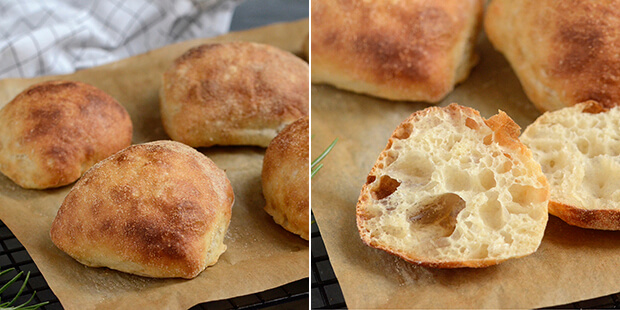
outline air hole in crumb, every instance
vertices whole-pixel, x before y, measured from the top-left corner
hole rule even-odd
[[[486,190],[488,190],[495,187],[496,185],[495,174],[489,169],[484,169],[479,176],[482,187]]]
[[[392,151],[388,151],[387,154],[387,156],[385,160],[385,165],[386,167],[389,166],[398,158],[399,154],[398,152]]]
[[[488,258],[488,245],[484,244],[485,245],[481,245],[475,252],[471,254],[471,258],[478,259]]]
[[[582,138],[577,141],[577,146],[579,150],[582,154],[588,154],[589,150],[589,143],[586,139]]]
[[[407,139],[411,134],[413,129],[413,125],[409,123],[405,123],[398,127],[394,134],[394,137],[398,139]]]
[[[497,172],[501,174],[502,173],[506,173],[510,171],[511,171],[512,167],[513,166],[511,161],[503,161],[505,162],[501,163],[497,170]]]
[[[527,205],[533,203],[539,203],[544,201],[547,193],[545,189],[537,188],[528,185],[512,184],[509,188],[510,193],[513,201],[521,205]]]
[[[480,127],[478,123],[474,120],[471,118],[467,118],[465,121],[465,125],[469,128],[475,130],[479,128]]]
[[[482,204],[479,208],[480,218],[484,224],[494,230],[498,230],[505,225],[505,220],[503,214],[503,208],[501,204],[498,199],[499,194],[497,192],[487,191],[486,195],[488,199],[486,203]]]
[[[389,196],[396,191],[396,190],[401,183],[394,179],[386,175],[380,177],[379,183],[372,191],[372,197],[376,200],[380,200],[385,198]]]
[[[488,135],[483,138],[483,143],[486,145],[490,145],[493,141],[493,135],[491,134]]]
[[[513,242],[513,239],[511,235],[507,232],[505,231],[501,231],[500,233],[503,238],[505,243],[510,244],[514,243]]]
[[[433,226],[439,228],[437,232],[437,237],[449,237],[455,230],[457,221],[456,219],[458,215],[465,207],[466,203],[461,197],[453,193],[447,193],[434,197],[430,198],[420,203],[409,210],[407,216],[408,219],[411,224],[418,228],[426,226]]]
[[[376,179],[376,176],[372,175],[369,175],[367,178],[367,179],[366,183],[369,184],[373,183]]]

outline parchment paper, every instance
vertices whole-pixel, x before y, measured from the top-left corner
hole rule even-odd
[[[365,246],[358,235],[355,219],[355,208],[360,191],[367,175],[395,127],[414,111],[431,106],[423,103],[392,102],[355,94],[322,85],[313,85],[311,92],[312,104],[312,158],[316,158],[334,138],[339,137],[337,145],[323,162],[325,167],[312,179],[312,209],[347,304],[351,308],[529,308],[558,305],[620,292],[620,232],[595,231],[570,226],[551,215],[541,246],[537,252],[525,258],[510,260],[490,268],[443,270],[415,266],[382,251]],[[495,114],[502,109],[524,128],[540,114],[528,100],[511,68],[502,55],[495,51],[486,38],[478,46],[482,59],[468,79],[438,105],[445,106],[452,102],[478,109],[485,118]]]
[[[163,280],[135,276],[103,268],[86,268],[55,247],[50,240],[49,229],[59,207],[72,185],[53,190],[24,190],[0,174],[0,217],[26,248],[52,289],[66,309],[186,309],[198,303],[254,293],[282,285],[308,276],[308,242],[282,229],[263,209],[265,203],[262,196],[260,178],[264,149],[251,147],[218,147],[201,150],[225,171],[232,184],[236,198],[230,226],[225,239],[228,249],[214,266],[208,268],[193,280],[173,279]],[[87,82],[108,92],[127,108],[134,125],[133,144],[168,138],[162,128],[159,113],[158,91],[160,84],[160,76],[173,60],[191,47],[207,42],[244,40],[270,44],[295,53],[301,53],[302,42],[308,32],[308,20],[276,25],[238,33],[233,33],[213,39],[202,39],[180,43],[104,66],[78,72],[70,75],[29,79],[0,80],[0,105],[4,105],[18,93],[35,82],[58,78]]]

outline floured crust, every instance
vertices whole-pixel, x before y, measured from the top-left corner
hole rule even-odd
[[[606,107],[615,106],[620,100],[620,60],[617,56],[620,51],[620,1],[582,1],[572,0],[564,1],[544,0],[540,1],[528,0],[521,1],[503,0],[493,0],[487,9],[485,20],[485,30],[491,42],[508,59],[530,100],[542,111],[552,111],[581,102],[589,100],[596,100]]]
[[[16,183],[25,188],[43,189],[57,187],[69,184],[75,181],[95,163],[131,144],[132,134],[132,123],[126,110],[112,97],[95,87],[81,82],[65,81],[49,81],[33,85],[25,90],[0,110],[0,171]]]
[[[608,230],[620,230],[620,163],[617,158],[620,154],[620,108],[616,107],[608,109],[593,100],[555,111],[546,113],[541,116],[525,130],[521,138],[531,149],[535,159],[539,161],[551,187],[551,199],[548,212],[557,216],[569,224],[585,228]]]
[[[298,118],[309,115],[309,74],[308,65],[302,60],[287,52],[268,45],[245,42],[207,44],[192,48],[176,60],[172,66],[164,73],[160,95],[160,108],[164,127],[167,133],[172,139],[194,147],[218,145],[256,145],[266,147],[279,131]]]
[[[415,113],[397,127],[369,174],[361,192],[356,211],[358,230],[364,243],[398,256],[410,262],[426,266],[445,268],[490,266],[506,260],[531,254],[539,247],[547,221],[548,185],[539,165],[533,159],[531,153],[518,139],[519,128],[503,111],[485,121],[474,109],[452,104],[445,108],[432,107]]]
[[[304,117],[287,126],[269,145],[265,154],[262,171],[262,182],[263,192],[266,202],[265,211],[273,217],[275,222],[281,225],[287,230],[299,235],[304,239],[309,240],[309,121],[309,117]]]
[[[52,225],[50,234],[53,244],[83,264],[93,267],[105,267],[143,276],[162,278],[176,277],[193,278],[208,266],[215,264],[220,256],[226,249],[223,240],[230,221],[234,197],[231,185],[224,172],[205,156],[188,146],[173,141],[158,141],[128,147],[93,166],[76,184],[64,200]]]
[[[330,84],[343,89],[393,100],[403,100],[437,102],[449,93],[457,82],[464,81],[477,61],[474,47],[482,17],[483,0],[453,0],[441,1],[419,0],[412,1],[398,0],[381,0],[377,1],[313,0],[311,4],[312,52],[312,82]]]

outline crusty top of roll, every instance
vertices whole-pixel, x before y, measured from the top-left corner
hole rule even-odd
[[[262,171],[262,185],[266,203],[265,210],[273,217],[275,221],[286,229],[301,236],[303,239],[309,240],[309,117],[304,117],[292,123],[276,136],[269,145],[265,153]]]
[[[96,87],[84,83],[72,81],[50,81],[33,85],[19,94],[0,111],[0,169],[3,173],[22,187],[31,188],[46,188],[62,186],[74,182],[89,168],[98,161],[129,145],[132,137],[132,123],[126,110],[112,97]]]
[[[482,0],[446,0],[442,1],[420,0],[387,0],[369,1],[313,0],[311,5],[312,51],[312,83],[326,83],[345,89],[394,100],[417,100],[437,102],[450,92],[456,83],[466,78],[477,59],[473,47],[482,17]]]
[[[224,172],[208,158],[191,147],[172,141],[157,141],[128,147],[96,164],[79,180],[64,200],[51,226],[51,238],[56,246],[83,264],[94,267],[105,267],[149,277],[175,277],[192,278],[199,274],[206,266],[214,264],[227,247],[222,242],[229,224],[234,197],[231,185]]]
[[[172,139],[194,147],[218,145],[257,145],[266,147],[280,129],[301,117],[309,114],[309,72],[307,63],[290,53],[268,45],[246,42],[206,44],[192,48],[176,60],[172,66],[164,73],[161,93],[161,105],[162,119],[165,130]]]
[[[591,0],[587,1],[567,0],[560,1],[552,0],[493,0],[489,6],[485,18],[485,30],[494,46],[506,56],[519,78],[528,97],[542,111],[555,110],[588,100],[596,100],[606,107],[615,106],[620,100],[620,14],[620,0]]]

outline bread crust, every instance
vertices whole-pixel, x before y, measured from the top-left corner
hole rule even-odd
[[[309,115],[309,71],[307,63],[290,53],[268,45],[246,42],[206,44],[192,48],[176,60],[164,74],[160,94],[160,107],[163,125],[167,133],[172,139],[194,147],[201,147],[217,145],[255,145],[266,147],[279,131],[298,118]]]
[[[265,153],[262,171],[262,184],[263,192],[266,202],[265,211],[273,217],[274,221],[289,231],[298,235],[304,239],[309,241],[309,117],[304,117],[292,123],[279,133],[270,143]]]
[[[620,230],[620,210],[587,210],[574,206],[555,201],[549,201],[549,210],[550,214],[554,215],[561,219],[568,224],[583,228],[603,230]]]
[[[313,0],[311,4],[312,52],[312,83],[328,83],[339,88],[393,100],[403,100],[437,102],[447,95],[458,82],[465,80],[478,58],[473,47],[480,29],[483,7],[483,0],[453,0],[441,1],[419,0],[410,1],[396,0],[362,1],[338,0]]]
[[[30,86],[0,110],[0,171],[16,183],[25,188],[41,189],[57,187],[69,184],[75,181],[89,168],[100,160],[130,145],[132,137],[132,124],[128,113],[116,100],[96,87],[76,81],[49,81]]]
[[[230,221],[234,197],[231,185],[224,172],[205,156],[188,146],[172,141],[157,141],[129,147],[105,159],[94,166],[79,180],[64,200],[52,224],[50,234],[52,242],[60,249],[81,263],[93,267],[104,267],[148,277],[165,278],[175,277],[193,278],[208,266],[215,264],[226,248],[223,240]]]
[[[377,161],[371,170],[363,187],[356,208],[356,215],[358,230],[362,240],[368,246],[383,250],[404,259],[409,262],[425,266],[438,268],[483,267],[494,265],[509,259],[529,255],[536,250],[542,237],[547,220],[547,202],[549,198],[548,185],[539,165],[532,159],[532,155],[528,148],[518,141],[519,127],[505,113],[501,112],[487,120],[483,119],[476,110],[454,104],[444,108],[432,107],[414,113],[396,128],[389,139],[386,147],[381,153]],[[411,184],[386,172],[389,166],[394,164],[402,155],[402,144],[400,154],[394,154],[394,145],[400,140],[408,139],[412,135],[438,125],[438,123],[419,125],[422,120],[437,115],[448,115],[448,119],[457,123],[465,118],[464,126],[478,132],[484,125],[489,126],[485,130],[489,135],[477,143],[486,145],[496,143],[506,157],[521,161],[525,167],[525,171],[534,184],[538,184],[539,188],[527,194],[531,196],[525,200],[536,204],[535,216],[540,218],[535,220],[536,224],[535,243],[510,255],[491,257],[472,258],[462,257],[447,259],[443,257],[439,258],[429,254],[431,252],[402,247],[402,245],[390,244],[374,236],[378,229],[370,224],[371,219],[380,217],[393,211],[394,205],[390,203],[386,205],[381,204],[402,186],[406,187],[401,191],[424,191],[429,185],[428,181],[419,180]],[[384,182],[377,184],[378,180],[387,176],[396,183]],[[415,201],[408,201],[401,204],[406,207],[410,204],[414,205],[420,203]],[[414,174],[424,175],[425,173],[410,167]],[[440,241],[428,239],[425,243],[432,244]],[[378,205],[378,210],[368,207],[374,204]],[[447,131],[445,135],[446,140],[452,133]],[[471,201],[463,201],[465,205]]]
[[[503,0],[493,0],[488,7],[484,23],[486,32],[494,47],[505,55],[518,77],[526,94],[540,111],[552,111],[588,100],[596,100],[606,107],[615,106],[620,100],[620,60],[617,56],[620,51],[620,0],[606,1],[601,0],[585,1],[570,0],[564,1],[544,0],[540,1],[528,0],[521,1]]]

